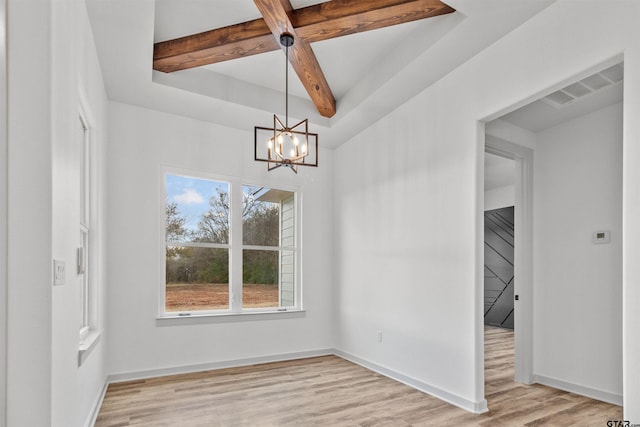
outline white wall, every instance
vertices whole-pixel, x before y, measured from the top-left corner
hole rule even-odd
[[[603,10],[594,2],[560,0],[335,151],[335,258],[338,347],[346,353],[404,375],[467,408],[478,412],[484,409],[482,314],[482,190],[484,144],[478,130],[478,120],[491,120],[503,114],[510,106],[524,103],[625,51],[625,123],[624,214],[625,243],[624,289],[625,301],[625,418],[640,423],[640,367],[630,362],[640,352],[640,336],[632,325],[640,323],[640,312],[631,308],[640,303],[640,266],[631,260],[640,258],[640,198],[631,191],[640,178],[639,123],[631,119],[640,112],[640,30],[637,26],[640,4],[630,1],[616,1],[616,7]],[[383,343],[375,341],[378,329],[384,331]],[[388,141],[397,141],[391,151]]]
[[[300,168],[298,176],[285,169],[267,172],[265,163],[253,162],[253,134],[251,130],[242,131],[123,104],[110,103],[109,190],[109,269],[110,274],[108,323],[109,333],[109,372],[124,377],[136,377],[149,370],[161,370],[210,364],[239,363],[248,358],[259,358],[333,348],[331,307],[333,296],[331,256],[332,202],[331,188],[332,166],[330,151],[320,153],[321,165],[317,168]],[[285,316],[272,320],[225,319],[226,321],[193,323],[191,319],[184,319],[184,324],[157,324],[158,296],[161,289],[161,231],[164,226],[161,219],[161,165],[201,172],[245,178],[266,185],[300,186],[302,200],[303,293],[305,313],[302,317]]]
[[[78,245],[79,199],[76,135],[81,87],[95,120],[100,141],[106,144],[106,122],[106,99],[84,2],[77,0],[60,1],[36,0],[27,2],[9,0],[9,41],[9,127],[9,201],[8,292],[8,351],[7,424],[11,426],[81,426],[87,421],[102,390],[106,377],[103,347],[99,344],[84,366],[78,367],[79,326],[76,319],[81,305],[77,298],[78,279],[74,272],[75,249]],[[66,284],[52,287],[52,257],[66,262]],[[99,164],[103,169],[106,160],[103,148]],[[105,181],[98,182],[104,191]]]
[[[7,284],[8,298],[11,302],[7,311],[7,426],[45,426],[51,423],[51,358],[52,338],[50,329],[52,300],[51,277],[51,194],[50,91],[50,51],[49,47],[51,8],[48,0],[32,1],[8,0],[8,77],[8,241]],[[18,52],[38,52],[38,55],[22,55]],[[24,307],[29,307],[29,316],[24,315]]]
[[[515,185],[508,185],[484,191],[484,211],[487,211],[501,208],[506,207],[514,206],[515,200]]]
[[[640,72],[640,56],[634,48],[625,50],[625,73],[623,127],[623,228],[624,235],[623,244],[623,382],[624,418],[634,423],[640,423],[640,366],[637,362],[637,356],[640,352],[640,334],[637,327],[640,322],[640,267],[637,261],[640,257],[640,193],[637,189],[637,184],[640,180],[640,172],[637,167],[640,163],[640,128],[637,123],[637,118],[640,113],[640,80],[634,77]],[[640,13],[636,4],[636,9],[629,12],[635,19]],[[632,37],[638,38],[637,34]]]
[[[484,211],[497,209],[505,207],[514,206],[515,200],[515,190],[516,160],[496,155],[489,152],[484,152]],[[492,126],[488,125],[485,127],[485,144],[489,144],[492,140],[498,138],[492,137],[486,128]]]
[[[534,162],[534,373],[541,377],[581,386],[621,398],[622,392],[622,115],[622,104],[618,104],[539,133]],[[594,231],[611,231],[611,244],[594,244],[591,240]]]

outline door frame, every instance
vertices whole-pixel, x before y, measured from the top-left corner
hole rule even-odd
[[[515,181],[514,214],[515,234],[514,257],[514,294],[519,296],[519,300],[514,302],[514,337],[515,359],[515,381],[520,383],[529,384],[533,383],[533,150],[528,148],[485,133],[484,152],[511,159],[515,161]],[[484,216],[484,208],[480,214]],[[483,321],[480,327],[484,327]],[[484,355],[484,345],[482,350]]]
[[[8,249],[7,245],[8,173],[7,112],[8,97],[7,92],[7,33],[6,0],[0,0],[0,92],[1,96],[0,101],[0,218],[0,356],[0,404],[0,426],[6,426],[6,408],[7,346],[7,263]]]
[[[514,252],[516,265],[514,291],[521,297],[515,306],[515,381],[526,384],[532,384],[536,379],[533,373],[533,299],[534,295],[533,274],[533,150],[536,141],[529,141],[527,136],[513,128],[489,127],[488,132],[486,124],[535,101],[559,89],[612,65],[622,62],[625,64],[625,96],[629,86],[627,80],[629,74],[626,55],[620,52],[595,64],[559,81],[554,85],[523,99],[518,102],[493,113],[479,118],[477,124],[477,194],[478,200],[476,204],[479,208],[476,216],[477,232],[476,260],[479,264],[476,283],[477,309],[475,336],[476,345],[476,393],[484,399],[484,320],[482,315],[484,287],[483,273],[484,253],[482,233],[482,227],[484,216],[484,151],[516,160],[515,205],[516,246]],[[623,332],[622,342],[623,350],[623,405],[625,417],[631,412],[628,405],[631,385],[627,378],[629,353],[625,348],[631,347],[625,339],[624,328],[628,316],[624,315],[628,299],[627,294],[628,282],[625,278],[628,250],[628,240],[625,232],[628,228],[624,218],[626,213],[625,206],[627,199],[624,189],[626,174],[623,174],[623,241],[622,262],[623,278],[622,282]],[[623,131],[623,166],[627,166],[628,137]],[[623,102],[623,130],[626,129],[628,108],[626,95]],[[525,243],[518,245],[518,241]]]

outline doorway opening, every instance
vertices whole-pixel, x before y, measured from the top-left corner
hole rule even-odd
[[[487,159],[494,155],[514,161],[514,244],[513,313],[514,383],[537,383],[617,405],[622,405],[622,124],[623,65],[618,58],[602,64],[555,88],[545,96],[485,124],[485,147]],[[490,335],[485,335],[485,355],[495,343]],[[508,296],[510,291],[505,287],[501,293]],[[492,276],[485,274],[485,281],[491,282]],[[485,368],[492,366],[485,358]],[[491,391],[485,386],[485,397]],[[485,370],[485,380],[491,376]],[[485,174],[491,169],[485,165]]]
[[[487,153],[485,153],[485,178],[484,191],[485,197],[484,224],[484,325],[498,327],[514,330],[514,261],[515,225],[514,207],[515,201],[515,160]]]

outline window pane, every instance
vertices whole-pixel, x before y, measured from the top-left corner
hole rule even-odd
[[[81,279],[81,285],[78,289],[80,302],[81,312],[79,313],[80,329],[82,329],[89,326],[89,286],[87,266],[88,264],[87,260],[88,252],[88,232],[85,230],[80,230],[80,249],[77,256],[83,258],[77,260],[78,264],[76,273]]]
[[[280,306],[287,307],[295,306],[295,253],[292,251],[283,250],[280,254]]]
[[[193,247],[166,246],[166,312],[229,309],[229,249]]]
[[[166,174],[166,205],[165,209],[166,229],[166,242],[200,242],[224,244],[229,243],[229,210],[230,206],[229,191],[229,184],[212,180]]]
[[[294,192],[251,186],[243,186],[243,244],[261,246],[293,246],[294,242],[293,236],[294,224]]]
[[[243,308],[270,307],[276,307],[280,306],[279,289],[279,251],[251,250],[243,250]]]
[[[88,225],[88,209],[89,203],[88,196],[89,184],[88,180],[89,176],[88,171],[88,139],[87,130],[81,118],[79,118],[78,130],[79,154],[79,194],[80,198],[79,202],[80,216],[80,223],[84,225]]]

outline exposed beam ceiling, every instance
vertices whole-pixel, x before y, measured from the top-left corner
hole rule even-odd
[[[336,113],[335,99],[314,53],[309,43],[299,37],[289,17],[293,9],[289,0],[253,0],[275,38],[279,39],[280,34],[287,32],[293,35],[295,42],[289,49],[289,60],[299,78],[320,114],[325,117],[332,117]]]
[[[286,30],[294,35],[296,41],[290,51],[290,62],[319,112],[326,117],[332,117],[335,113],[335,100],[312,50],[310,43],[413,21],[454,12],[454,9],[437,0],[334,0],[295,10],[291,6],[288,0],[254,0],[263,18],[171,40],[155,43],[153,69],[165,72],[172,72],[280,49],[279,35]]]
[[[279,50],[175,73],[165,73],[151,69],[154,43],[254,19],[260,16],[252,0],[86,0],[107,94],[111,101],[157,111],[169,120],[178,116],[225,127],[225,132],[238,131],[236,140],[249,140],[249,131],[258,123],[269,123],[274,114],[285,114],[282,81],[282,55]],[[339,147],[432,85],[488,47],[553,4],[553,0],[518,1],[510,0],[444,0],[457,12],[405,24],[328,40],[311,44],[337,100],[337,114],[330,119],[320,116],[298,80],[290,82],[290,102],[296,119],[307,117],[315,132],[321,133],[321,148],[329,150]],[[297,10],[322,0],[290,0]]]

